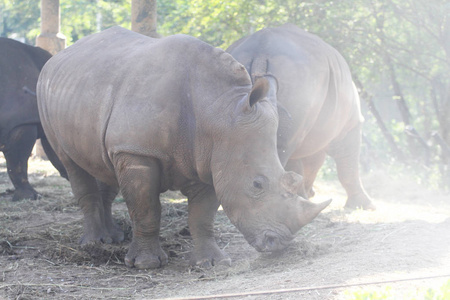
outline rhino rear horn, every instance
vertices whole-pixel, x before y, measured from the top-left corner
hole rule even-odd
[[[282,187],[290,193],[296,196],[299,192],[303,191],[303,177],[300,175],[291,171],[287,171],[289,172],[284,173],[282,177],[281,178],[281,183]]]

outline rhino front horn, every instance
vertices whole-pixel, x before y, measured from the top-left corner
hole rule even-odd
[[[310,222],[324,209],[331,203],[332,199],[319,203],[314,203],[300,198],[300,202],[301,208],[299,218],[299,223],[300,227],[304,226]]]

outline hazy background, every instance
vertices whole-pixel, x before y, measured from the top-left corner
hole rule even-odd
[[[434,189],[450,189],[449,159],[450,127],[450,2],[442,0],[343,0],[339,1],[257,0],[158,0],[158,33],[164,36],[179,33],[189,34],[218,47],[225,49],[236,40],[265,27],[275,26],[290,22],[318,35],[337,49],[348,61],[361,96],[362,108],[366,121],[363,130],[363,142],[361,160],[363,173],[382,169],[392,177],[410,176],[417,182]],[[75,1],[61,0],[61,30],[70,45],[82,37],[115,25],[131,28],[131,1],[121,0],[95,0]],[[0,35],[17,39],[34,45],[40,26],[40,0],[0,1]],[[335,176],[331,162],[327,162],[319,175],[323,178]]]

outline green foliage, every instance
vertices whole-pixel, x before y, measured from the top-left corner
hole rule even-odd
[[[387,288],[374,290],[374,289],[361,290],[351,293],[347,291],[345,294],[346,294],[346,300],[393,300],[397,299],[392,296],[392,288],[390,287],[385,287]]]
[[[5,37],[24,37],[28,43],[34,43],[35,36],[30,34],[30,30],[39,28],[40,20],[39,0],[0,0],[0,36]]]
[[[450,279],[439,288],[435,289],[433,288],[429,288],[425,290],[418,289],[415,295],[399,295],[393,288],[389,286],[382,288],[372,288],[359,290],[351,292],[349,291],[345,291],[345,300],[394,300],[398,299],[421,300],[445,300],[450,299]]]
[[[122,197],[118,197],[114,199],[114,203],[125,203],[125,199]]]
[[[302,27],[326,36],[343,36],[336,34],[338,27],[329,25],[341,15],[335,12],[346,12],[345,18],[349,18],[352,13],[353,1],[349,1],[336,3],[324,0],[320,1],[302,2],[294,0],[237,0],[233,1],[213,0],[206,1],[202,0],[177,0],[171,2],[171,10],[164,9],[162,13],[164,21],[159,27],[159,31],[165,35],[179,33],[190,34],[219,47],[225,48],[238,39],[265,27],[276,26],[289,22],[296,24]],[[345,19],[338,22],[346,23]],[[165,3],[165,1],[158,2]]]
[[[107,1],[105,0],[85,0],[81,1],[61,0],[61,31],[66,36],[68,45],[87,35],[100,31],[115,25],[119,25],[126,28],[131,28],[131,5],[130,1],[122,0]]]
[[[431,288],[427,290],[423,298],[425,300],[445,300],[450,299],[450,281],[449,279],[446,283],[441,286],[439,290],[431,289]]]
[[[85,36],[102,30],[115,25],[119,25],[127,28],[131,28],[131,5],[130,1],[124,0],[82,0],[78,1],[64,0],[60,0],[61,20],[61,32],[66,36],[68,45]],[[1,0],[0,4],[1,14],[0,35],[6,37],[25,37],[27,43],[33,44],[40,31],[40,0]]]

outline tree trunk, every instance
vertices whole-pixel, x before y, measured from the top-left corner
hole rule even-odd
[[[360,91],[361,98],[365,99],[369,109],[375,118],[378,125],[382,133],[389,145],[394,155],[398,160],[403,161],[405,160],[405,156],[397,146],[393,137],[387,128],[373,101],[373,97],[367,93],[362,84],[356,76],[352,76],[354,77],[354,81],[356,85]]]
[[[66,44],[66,39],[64,35],[60,32],[60,5],[59,0],[41,0],[41,31],[40,35],[36,39],[36,45],[46,50],[54,55],[65,48]],[[42,159],[47,160],[47,157],[39,140],[37,140],[35,146],[32,154]]]
[[[157,32],[157,0],[132,0],[131,16],[132,20],[132,30],[139,33],[155,38],[159,38],[160,36]]]
[[[415,140],[417,140],[424,151],[423,155],[426,166],[430,164],[430,150],[425,140],[421,137],[412,124],[410,118],[410,113],[406,102],[404,98],[403,93],[397,79],[394,66],[391,58],[388,53],[384,52],[384,60],[389,70],[390,77],[391,81],[394,91],[394,98],[396,102],[400,112],[403,122],[405,126],[405,131],[407,139],[408,147],[413,157],[417,157],[421,156],[419,148]]]

